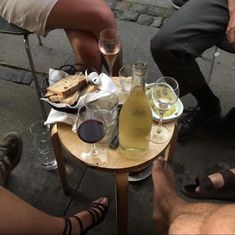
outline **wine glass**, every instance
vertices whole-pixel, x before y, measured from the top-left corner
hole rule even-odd
[[[106,148],[106,144],[112,136],[112,131],[114,131],[117,119],[118,113],[117,106],[118,108],[118,99],[116,95],[110,92],[104,91],[98,92],[91,93],[87,95],[84,101],[84,105],[78,112],[77,133],[81,140],[89,145],[84,145],[84,149],[81,155],[82,159],[89,163],[93,165],[100,165],[106,162],[108,156]]]
[[[104,151],[97,148],[96,143],[102,139],[105,135],[106,127],[105,128],[105,123],[100,113],[98,108],[94,106],[90,106],[88,109],[87,106],[83,109],[85,110],[80,110],[79,116],[80,115],[79,123],[77,129],[77,133],[80,139],[85,142],[93,145],[86,145],[84,150],[81,154],[82,159],[90,164],[99,165],[105,162],[106,162],[107,158],[106,154]]]
[[[119,37],[117,30],[113,29],[109,28],[111,29],[107,29],[103,30],[100,34],[99,41],[99,48],[105,59],[108,65],[109,69],[109,76],[112,77],[112,72],[114,63],[120,50],[121,46],[121,45]]]
[[[178,83],[174,78],[166,76],[163,76],[157,80],[155,84],[151,89],[151,93],[154,104],[159,112],[159,118],[160,116],[159,125],[156,126],[152,128],[152,132],[151,141],[155,142],[156,143],[164,143],[168,141],[170,137],[169,132],[166,128],[162,126],[162,123],[164,115],[167,111],[173,107],[177,101],[179,96],[179,87]]]

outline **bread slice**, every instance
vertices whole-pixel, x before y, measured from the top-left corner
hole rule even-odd
[[[72,105],[79,99],[80,95],[80,94],[77,90],[76,92],[66,98],[62,99],[61,103],[65,103],[71,105]]]
[[[84,88],[86,89],[82,89],[81,94],[82,97],[83,95],[97,91],[98,91],[98,87],[94,85],[90,84],[89,84]]]
[[[64,98],[60,95],[54,94],[56,95],[52,95],[47,98],[52,102],[57,103],[61,103],[63,99]]]
[[[80,75],[73,75],[67,76],[67,77],[60,80],[47,88],[47,93],[44,95],[50,99],[51,96],[58,95],[62,97],[63,100],[73,94],[80,89],[88,85],[87,84],[86,78],[84,75],[78,74]]]

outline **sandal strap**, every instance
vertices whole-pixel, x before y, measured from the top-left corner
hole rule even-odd
[[[96,224],[97,222],[98,220],[99,222],[99,215],[100,217],[99,212],[92,208],[90,208],[86,210],[91,216],[92,218],[92,224]]]
[[[104,212],[106,212],[107,208],[107,206],[103,204],[99,203],[92,203],[90,207],[96,208],[101,211]]]
[[[65,224],[64,229],[62,235],[71,235],[72,227],[72,226],[71,222],[69,218],[64,218]],[[67,231],[68,228],[68,233]]]
[[[64,229],[62,235],[66,235],[66,233],[68,225],[68,219],[66,218],[64,218],[65,226],[64,224]]]
[[[80,235],[83,235],[83,225],[82,221],[78,216],[74,215],[74,216],[71,217],[74,218],[75,218],[78,223],[80,227]]]

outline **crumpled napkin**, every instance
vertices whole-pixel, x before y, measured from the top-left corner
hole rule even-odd
[[[99,75],[95,72],[93,72],[89,74],[88,75],[86,71],[86,80],[91,83],[97,85],[100,91],[98,93],[97,91],[97,96],[96,98],[100,97],[107,91],[111,92],[116,93],[118,90],[111,78],[104,73],[102,73]],[[77,115],[72,114],[58,111],[52,108],[49,114],[47,119],[44,124],[54,124],[60,122],[66,123],[67,124],[72,125],[72,130],[76,133],[76,129]],[[41,99],[55,107],[60,108],[65,108],[78,109],[84,105],[84,101],[86,96],[85,94],[84,96],[80,97],[76,105],[75,106],[71,106],[67,104],[54,103],[54,102],[49,101],[49,99],[45,98],[41,98]],[[49,83],[50,85],[69,75],[66,72],[58,70],[53,69],[49,69]]]
[[[72,126],[72,131],[75,132],[76,132],[76,125],[78,117],[77,115],[64,112],[61,112],[56,110],[52,108],[50,111],[50,112],[47,119],[44,123],[44,125],[50,124],[48,125],[54,124],[60,122],[65,123]]]

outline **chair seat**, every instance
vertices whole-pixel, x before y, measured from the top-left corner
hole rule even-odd
[[[4,33],[8,34],[19,35],[31,34],[32,33],[19,27],[13,24],[8,23],[5,19],[0,16],[0,33]]]

